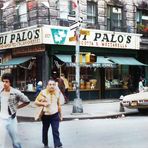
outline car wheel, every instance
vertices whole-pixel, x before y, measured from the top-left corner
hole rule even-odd
[[[143,114],[148,114],[148,109],[146,108],[138,108],[138,111]]]

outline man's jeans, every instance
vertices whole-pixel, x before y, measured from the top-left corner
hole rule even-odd
[[[5,143],[6,141],[7,143],[6,138],[6,133],[8,132],[9,135],[12,141],[13,147],[14,148],[22,148],[18,137],[17,125],[17,121],[16,117],[13,119],[9,117],[10,118],[6,119],[0,118],[0,148],[6,148]]]

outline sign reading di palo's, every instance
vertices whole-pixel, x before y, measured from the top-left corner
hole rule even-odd
[[[119,32],[105,31],[101,30],[87,29],[81,29],[80,32],[80,46],[97,47],[112,48],[131,49],[140,49],[140,34],[127,33]],[[75,32],[73,29],[72,32],[69,28],[65,27],[51,26],[47,26],[43,28],[43,43],[47,44],[51,44],[70,45],[75,45],[76,43],[76,39]]]
[[[36,26],[12,31],[10,32],[1,33],[0,36],[0,49],[4,49],[20,47],[42,44],[48,44],[69,45],[73,45],[73,47],[76,43],[76,39],[75,32],[73,29],[72,31],[68,28],[70,27],[55,26],[45,25],[41,27],[36,27]],[[81,29],[80,32],[80,46],[95,47],[113,48],[128,49],[140,49],[140,35],[138,34],[129,33],[117,32],[98,30],[88,29]]]
[[[129,33],[117,32],[110,31],[98,30],[83,29],[81,30],[80,31],[80,44],[81,46],[96,47],[113,48],[130,49],[140,49],[140,36],[142,35],[138,34]],[[75,44],[74,32],[72,33],[70,33],[70,40],[71,44]]]
[[[29,28],[27,29],[22,29],[11,32],[8,32],[0,34],[0,49],[3,49],[12,48],[26,46],[32,45],[41,44],[41,29],[39,28]]]

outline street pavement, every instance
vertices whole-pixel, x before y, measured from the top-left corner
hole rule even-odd
[[[120,112],[119,110],[120,108],[120,104],[119,99],[101,99],[99,100],[88,100],[82,101],[82,103],[83,113],[73,113],[73,108],[74,106],[73,101],[72,101],[67,104],[65,104],[62,106],[63,118],[64,121],[78,119],[89,119],[114,118],[127,115],[128,114],[133,114],[138,112],[137,109],[126,109],[126,107],[124,112]],[[17,114],[19,122],[20,121],[35,121],[34,118],[37,108],[34,103],[33,100],[28,106],[18,110]]]

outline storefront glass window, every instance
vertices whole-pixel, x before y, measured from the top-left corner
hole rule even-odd
[[[105,87],[108,88],[127,88],[128,78],[129,69],[128,71],[129,67],[129,66],[118,65],[117,68],[106,68],[105,71]]]
[[[83,90],[87,90],[98,89],[97,82],[98,84],[98,82],[96,78],[96,68],[92,67],[81,67],[80,70],[80,89]],[[75,77],[75,67],[68,67],[67,69],[66,67],[66,72],[65,72],[63,67],[62,72],[63,73],[64,73],[68,80],[69,84],[69,90],[75,90],[75,82],[76,84]]]

